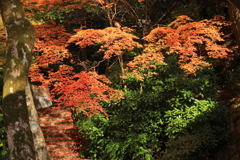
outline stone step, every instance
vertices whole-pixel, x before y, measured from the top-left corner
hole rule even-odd
[[[64,147],[60,147],[64,149],[55,150],[57,149],[53,150],[48,150],[48,153],[52,154],[53,153],[64,153],[68,152],[67,153],[72,152],[76,152],[80,153],[78,151],[83,147],[78,146],[80,147],[70,147],[72,148]]]
[[[73,120],[63,120],[59,121],[40,121],[40,125],[41,127],[48,126],[52,126],[65,125],[71,123],[73,123]]]
[[[74,132],[65,132],[59,133],[55,132],[53,133],[51,132],[43,133],[45,138],[50,138],[57,137],[55,138],[60,137],[69,137],[78,136],[79,135],[77,131],[72,131]]]
[[[43,116],[47,114],[56,115],[54,114],[58,115],[56,114],[70,113],[72,114],[72,111],[70,110],[56,110],[58,111],[51,110],[53,111],[49,110],[47,111],[43,111],[39,113],[38,111],[38,114]]]
[[[55,148],[57,147],[49,148],[48,147],[48,151],[55,151],[64,150],[68,149],[77,150],[81,149],[83,147],[80,145],[76,146],[71,146],[63,147],[59,147]]]
[[[70,110],[73,108],[71,107],[67,107],[63,106],[65,107],[53,106],[52,107],[42,108],[37,109],[38,111],[39,112],[51,110],[57,111],[58,110]]]
[[[54,142],[46,143],[47,145],[47,150],[52,149],[50,150],[55,150],[52,148],[67,147],[77,147],[82,145],[82,142],[80,141],[75,142],[73,141],[69,141],[65,142]]]
[[[48,113],[50,114],[45,114],[42,116],[41,117],[42,119],[47,118],[45,119],[50,118],[64,117],[72,117],[72,113],[68,112],[64,112],[62,113],[55,114],[55,113],[52,114]]]
[[[44,134],[45,133],[60,133],[58,134],[65,133],[70,133],[77,132],[75,128],[70,128],[72,129],[52,129],[42,130]]]
[[[47,121],[43,123],[43,121],[41,125],[42,128],[47,127],[63,126],[70,125],[68,124],[72,125],[73,124],[75,126],[72,120],[67,120],[69,121],[55,122],[47,122]]]
[[[73,136],[69,137],[51,137],[45,138],[45,140],[47,143],[50,142],[59,142],[57,141],[61,142],[59,141],[65,141],[63,142],[68,141],[80,141],[80,138],[77,136]]]
[[[74,132],[70,133],[69,132],[65,133],[58,134],[54,133],[45,133],[44,136],[46,138],[59,138],[68,137],[72,137],[79,136],[79,133],[78,132]]]
[[[57,122],[55,123],[60,122],[73,122],[73,119],[71,118],[66,118],[58,117],[60,118],[49,119],[39,118],[39,122],[42,123],[49,123],[54,122],[52,123]]]
[[[49,126],[51,125],[40,126],[42,127],[42,130],[50,130],[50,129],[54,130],[58,130],[63,129],[61,130],[68,129],[77,129],[73,123],[69,123],[71,124],[67,124],[53,125]]]
[[[65,159],[60,159],[63,160],[91,160],[89,159],[76,158],[63,158]],[[51,160],[59,160],[58,158],[51,158]]]
[[[56,148],[60,146],[63,147],[68,147],[66,146],[74,147],[72,146],[76,147],[77,147],[77,146],[82,144],[83,143],[79,141],[75,142],[77,141],[69,141],[65,142],[49,142],[47,143],[46,141],[46,144],[52,146],[51,148],[53,148],[54,145]]]
[[[48,109],[43,109],[45,110],[41,109],[43,110],[37,110],[38,114],[42,115],[50,113],[55,113],[58,114],[56,113],[67,112],[71,112],[71,109],[64,109],[60,110]]]
[[[38,112],[40,124],[41,127],[44,135],[47,147],[51,160],[88,160],[79,158],[79,151],[83,146],[82,147],[82,142],[76,127],[73,122],[71,109],[66,107],[67,108],[49,108],[39,109]]]
[[[72,116],[68,114],[67,116],[55,115],[57,116],[42,115],[44,116],[39,117],[39,120],[48,119],[52,119],[65,118],[72,119]]]
[[[62,159],[60,160],[67,158],[79,158],[79,154],[80,156],[79,152],[75,152],[69,151],[71,152],[60,152],[56,153],[58,152],[54,153],[56,152],[52,153],[50,151],[49,155],[50,157],[55,158]]]

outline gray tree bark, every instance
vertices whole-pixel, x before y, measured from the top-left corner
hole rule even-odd
[[[4,116],[4,120],[7,134],[7,138],[9,150],[9,160],[45,160],[49,159],[46,153],[46,146],[38,121],[37,116],[28,82],[28,73],[32,58],[32,52],[35,36],[35,31],[33,26],[26,18],[22,6],[18,0],[0,0],[0,11],[7,35],[7,39],[6,60],[4,68],[4,76],[3,99],[3,105],[2,107]]]
[[[33,137],[34,147],[36,155],[36,160],[48,160],[51,158],[49,158],[46,145],[43,133],[40,126],[38,117],[35,103],[34,102],[33,94],[30,83],[27,80],[26,91],[26,101],[28,109],[28,113],[30,126],[32,133]]]

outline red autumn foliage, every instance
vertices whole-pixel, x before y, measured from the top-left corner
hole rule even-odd
[[[42,67],[46,67],[50,64],[52,64],[61,63],[65,58],[69,58],[72,56],[71,55],[66,48],[67,46],[67,42],[70,37],[70,34],[66,33],[64,27],[60,25],[56,25],[55,23],[51,22],[47,23],[49,24],[35,24],[36,34],[37,39],[36,37],[34,52],[38,55],[42,55],[41,56],[37,56],[37,65]]]
[[[39,24],[35,25],[36,29],[36,42],[34,52],[41,56],[37,56],[35,62],[30,69],[29,75],[32,82],[41,82],[43,86],[51,88],[51,95],[52,101],[56,102],[58,106],[70,106],[82,111],[86,116],[91,116],[100,112],[104,113],[107,115],[101,106],[100,101],[103,102],[115,101],[116,103],[122,96],[122,92],[120,91],[109,88],[108,84],[112,83],[103,75],[99,75],[95,72],[86,72],[88,71],[75,72],[73,67],[65,64],[62,62],[67,59],[70,61],[72,56],[66,48],[67,46],[67,42],[70,37],[70,35],[66,33],[62,26],[54,24]],[[55,65],[54,69],[49,65]]]
[[[79,110],[81,110],[85,115],[90,116],[100,112],[105,113],[100,104],[99,101],[104,102],[108,102],[111,100],[116,102],[122,97],[121,92],[110,88],[109,89],[108,84],[112,83],[103,75],[99,75],[95,72],[89,72],[83,71],[79,73],[75,73],[73,67],[65,65],[61,65],[57,71],[49,73],[47,84],[55,87],[51,91],[52,95],[52,99],[60,106],[72,106]]]

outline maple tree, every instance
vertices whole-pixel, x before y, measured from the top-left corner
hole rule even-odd
[[[154,74],[154,72],[148,71],[148,73],[141,74],[141,70],[157,67],[151,62],[155,62],[166,65],[164,61],[164,57],[161,51],[165,49],[166,54],[176,53],[180,58],[179,62],[180,66],[185,72],[187,74],[195,74],[197,70],[201,69],[202,67],[211,65],[203,59],[207,57],[218,59],[231,59],[228,53],[232,51],[216,42],[222,41],[220,30],[222,25],[228,25],[228,23],[223,21],[224,17],[217,17],[211,20],[205,20],[198,22],[193,22],[193,20],[186,16],[180,16],[167,27],[160,27],[155,29],[147,36],[143,38],[145,40],[150,43],[145,45],[144,54],[135,57],[133,61],[128,63],[128,70],[133,72],[131,73],[137,77],[137,79],[143,80],[143,76],[148,77]],[[125,77],[123,68],[124,68],[122,56],[126,51],[132,50],[136,47],[141,49],[142,45],[133,40],[139,38],[129,33],[133,30],[126,28],[122,28],[122,29],[110,27],[102,30],[87,29],[85,30],[77,30],[76,34],[70,37],[66,34],[55,33],[55,31],[50,31],[53,36],[46,37],[46,39],[40,34],[37,46],[40,45],[38,52],[44,55],[37,58],[37,63],[32,68],[36,67],[34,72],[31,72],[32,81],[38,81],[49,84],[55,82],[56,76],[60,79],[60,75],[63,76],[61,72],[62,68],[57,71],[53,75],[51,68],[48,72],[48,78],[44,77],[39,67],[47,68],[51,64],[61,64],[65,58],[70,58],[71,54],[66,50],[66,44],[64,48],[64,43],[74,43],[82,48],[93,45],[101,45],[97,52],[103,52],[104,54],[103,59],[107,60],[113,57],[117,57],[121,68],[123,78]],[[49,41],[49,37],[53,38],[52,43],[44,44]],[[59,89],[55,88],[54,95],[56,95]],[[57,32],[65,30],[57,28]],[[64,74],[69,74],[73,72],[65,72]],[[57,48],[58,44],[62,50]],[[40,29],[38,33],[42,33]],[[56,35],[60,35],[59,39]],[[70,71],[74,68],[69,68]],[[61,100],[63,102],[63,96]]]
[[[81,30],[76,33],[76,34],[69,39],[68,43],[73,43],[74,41],[76,45],[80,46],[80,48],[85,48],[92,45],[100,44],[100,48],[97,52],[103,52],[104,54],[103,59],[105,60],[109,60],[110,58],[117,57],[118,61],[121,66],[122,75],[124,75],[124,67],[123,54],[134,49],[135,48],[142,48],[142,45],[135,41],[133,40],[139,39],[139,38],[130,33],[133,31],[132,29],[125,27],[121,29],[112,27],[110,27],[100,30],[89,29],[85,30]]]
[[[166,27],[161,27],[153,29],[150,34],[143,38],[145,40],[148,42],[145,47],[143,54],[135,57],[133,61],[128,63],[128,70],[140,80],[142,80],[149,75],[151,76],[155,72],[150,72],[146,75],[143,71],[147,69],[156,67],[152,62],[156,62],[160,64],[165,65],[164,59],[163,52],[167,54],[175,54],[179,55],[179,64],[186,74],[195,74],[197,70],[202,68],[211,64],[206,61],[206,58],[221,59],[231,59],[231,55],[229,54],[231,51],[230,49],[217,43],[225,40],[220,36],[222,35],[220,32],[221,26],[229,25],[229,23],[223,21],[224,17],[219,16],[211,20],[203,20],[195,23],[192,19],[187,16],[179,16],[178,18]]]
[[[60,0],[48,1],[50,0],[29,0],[21,2],[26,9],[28,17],[35,21],[34,25],[36,30],[36,38],[34,50],[34,62],[31,66],[29,76],[33,82],[40,82],[43,87],[50,88],[50,94],[51,100],[55,102],[57,106],[71,106],[91,118],[94,114],[103,113],[106,117],[107,113],[101,104],[122,101],[123,92],[109,87],[111,83],[105,75],[100,75],[96,72],[96,68],[101,62],[105,61],[112,62],[105,67],[114,66],[117,61],[120,66],[116,72],[120,71],[122,77],[129,89],[129,93],[124,89],[127,98],[126,107],[119,110],[124,115],[131,105],[134,114],[134,109],[137,105],[148,106],[147,102],[152,103],[145,99],[148,95],[156,96],[147,91],[159,92],[159,90],[154,90],[155,85],[160,85],[153,79],[163,78],[156,73],[162,74],[159,70],[159,66],[167,67],[166,57],[177,56],[177,61],[187,78],[181,79],[188,81],[189,75],[193,74],[197,75],[198,71],[211,66],[210,59],[222,59],[231,60],[230,53],[232,51],[223,45],[224,41],[222,37],[221,27],[230,24],[223,21],[223,17],[219,16],[210,20],[194,21],[187,16],[181,16],[176,20],[167,26],[155,28],[164,17],[181,2],[167,1],[168,5],[162,5],[164,9],[154,8],[159,3],[165,3],[165,1],[123,0],[97,0],[93,1],[85,0],[80,1]],[[84,29],[87,27],[93,27],[84,23],[76,30],[76,34],[71,33],[67,33],[66,28],[71,26],[67,23],[70,13],[77,14],[79,9],[84,12],[93,13],[96,20],[100,18],[109,23],[107,24],[99,24],[96,28],[100,26],[114,26],[114,22],[122,22],[121,26],[111,27],[103,29]],[[80,47],[81,50],[86,49],[88,55],[93,54],[93,51],[88,51],[91,45],[98,53],[104,54],[98,62],[85,61],[76,59],[70,49],[73,44]],[[124,60],[124,56],[136,48],[144,48],[143,53],[137,53],[133,61],[129,60]],[[85,14],[83,18],[76,17],[77,21],[86,21],[90,16]],[[197,92],[190,90],[194,96],[199,96]],[[115,114],[115,108],[106,110]],[[137,32],[122,25],[136,28]],[[138,141],[141,141],[142,136],[146,138],[144,134],[140,134]],[[151,99],[155,104],[164,103],[163,101],[159,102]],[[161,79],[169,88],[168,82],[172,79],[165,81]],[[159,10],[161,17],[153,12]],[[139,112],[136,112],[135,116],[143,115]],[[140,92],[142,100],[137,99]],[[172,104],[179,99],[172,99]],[[130,100],[136,101],[132,106]],[[166,18],[164,22],[172,20]],[[126,69],[124,70],[126,62],[128,63]],[[191,100],[192,96],[186,96]],[[142,35],[146,36],[140,40]],[[130,122],[132,117],[129,114]],[[142,34],[138,34],[140,29]],[[175,75],[169,71],[170,75]],[[199,107],[204,107],[200,103]],[[149,152],[144,149],[144,153]],[[198,14],[196,17],[201,18]],[[171,128],[167,131],[171,132]]]
[[[132,39],[139,39],[139,38],[129,33],[129,32],[133,31],[129,28],[125,28],[121,29],[112,27],[110,27],[100,30],[89,29],[85,30],[81,30],[78,32],[73,36],[71,38],[68,42],[69,43],[76,42],[75,44],[81,46],[79,47],[84,48],[91,45],[98,44],[98,43],[102,44],[99,50],[97,51],[102,52],[104,52],[104,56],[103,59],[108,59],[114,56],[120,56],[124,54],[124,52],[128,51],[129,50],[133,50],[135,46],[136,47],[140,48],[143,46],[142,45]]]
[[[90,148],[86,148],[85,152],[87,157],[96,158],[95,156],[103,157],[107,159],[139,159],[149,157],[153,158],[162,156],[168,159],[175,159],[181,157],[184,159],[191,157],[193,153],[199,156],[197,150],[201,148],[201,151],[208,153],[214,145],[213,142],[218,141],[224,137],[225,131],[221,130],[222,135],[216,137],[217,133],[215,128],[211,126],[212,122],[218,124],[220,114],[225,119],[225,111],[224,106],[218,104],[216,96],[217,83],[213,80],[215,75],[212,62],[217,62],[220,58],[229,61],[232,59],[231,50],[225,46],[220,44],[225,41],[222,37],[221,28],[230,24],[224,20],[224,17],[219,16],[209,20],[204,20],[197,22],[186,16],[180,16],[168,26],[155,28],[143,39],[147,42],[144,46],[136,45],[134,47],[143,47],[144,49],[142,54],[136,56],[132,61],[128,62],[126,68],[121,77],[125,79],[124,89],[125,97],[118,105],[108,104],[104,107],[111,116],[105,119],[100,115],[94,115],[92,120],[82,119],[78,122],[85,134],[84,135],[94,144],[90,144]],[[115,41],[115,34],[105,36],[104,30],[90,30],[81,30],[68,42],[74,42],[82,48],[93,45],[99,45],[98,52],[104,52],[103,58],[107,59],[116,56],[122,55],[124,52],[119,51],[126,41],[119,41],[118,37]],[[199,135],[202,131],[202,128],[206,129],[208,133]],[[88,127],[93,125],[96,129],[93,131]],[[222,123],[222,128],[226,128],[226,123]],[[161,142],[155,147],[154,142]],[[212,147],[204,146],[205,143],[210,145]],[[212,136],[210,142],[207,136]],[[130,46],[127,50],[134,50]],[[100,151],[94,148],[101,147]],[[145,116],[149,118],[141,120]],[[126,139],[123,143],[120,139]],[[178,146],[184,146],[185,150],[180,147]],[[112,133],[119,133],[114,136]],[[187,141],[182,137],[186,136]],[[116,28],[115,30],[119,32],[120,30]],[[197,137],[201,137],[199,142]],[[206,112],[210,110],[213,112]]]
[[[83,70],[79,72],[75,71],[73,66],[75,63],[70,52],[67,50],[68,43],[74,42],[78,39],[81,39],[81,37],[78,33],[70,38],[69,34],[65,32],[63,26],[54,24],[43,24],[41,25],[34,25],[37,29],[36,35],[37,37],[35,48],[35,53],[42,56],[37,56],[35,62],[30,69],[29,75],[32,82],[40,82],[43,86],[51,88],[51,93],[52,101],[56,102],[58,106],[72,106],[79,110],[83,111],[83,113],[89,116],[104,111],[99,103],[99,101],[107,102],[112,100],[116,102],[122,97],[122,93],[120,91],[109,88],[107,84],[111,82],[103,75],[98,75],[96,72],[92,71]],[[89,32],[87,33],[91,33],[91,38],[95,40],[94,33]],[[69,61],[70,65],[64,64],[65,60]],[[88,45],[91,40],[89,37],[88,40],[85,45]],[[51,67],[51,65],[55,65],[55,67]],[[101,38],[98,42],[100,43]],[[79,43],[78,41],[75,43]]]
[[[30,66],[32,59],[32,53],[33,45],[35,37],[35,32],[34,28],[30,22],[25,18],[25,13],[20,2],[17,0],[12,0],[10,1],[2,1],[0,6],[2,20],[6,30],[7,39],[6,52],[6,59],[4,65],[4,74],[3,97],[3,103],[2,108],[4,117],[4,121],[6,129],[9,152],[9,159],[48,159],[46,152],[46,148],[44,139],[38,122],[36,110],[34,105],[31,91],[29,86],[28,77],[29,66]]]

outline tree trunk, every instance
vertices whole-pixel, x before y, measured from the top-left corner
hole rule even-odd
[[[4,116],[4,120],[6,128],[8,145],[9,149],[9,160],[33,160],[37,159],[38,154],[36,154],[33,137],[31,129],[29,122],[29,115],[33,110],[32,108],[29,113],[27,103],[29,103],[29,98],[27,101],[26,92],[28,73],[29,67],[31,63],[33,45],[35,37],[35,32],[34,28],[28,20],[26,19],[23,8],[18,0],[0,0],[0,7],[2,19],[6,30],[7,35],[7,39],[6,62],[4,68],[4,76],[3,99],[3,105],[2,107]],[[33,130],[35,126],[40,127],[34,123],[31,123]]]
[[[240,1],[238,0],[228,0],[230,4],[234,6],[240,10]]]
[[[233,0],[229,0],[229,2],[230,2],[228,7],[229,13],[230,18],[233,24],[232,23],[232,27],[234,32],[235,37],[236,37],[239,48],[240,48],[240,0],[237,4],[237,2]]]
[[[215,157],[216,159],[229,160],[236,160],[240,159],[240,143],[239,145],[240,137],[240,119],[237,117],[240,117],[240,112],[239,101],[234,98],[231,103],[228,104],[228,112],[230,121],[229,136],[228,140],[219,146],[221,148],[215,153]],[[233,24],[232,23],[232,28],[238,44],[238,45],[240,49],[240,1],[238,0],[229,0],[228,11],[229,9],[229,15]],[[239,61],[239,58],[234,61]]]
[[[29,82],[27,82],[26,89],[26,102],[28,107],[28,111],[30,127],[32,132],[34,145],[34,148],[36,152],[36,160],[47,160],[51,159],[49,158],[46,145],[43,133],[40,126],[38,117],[35,105],[32,91]]]

